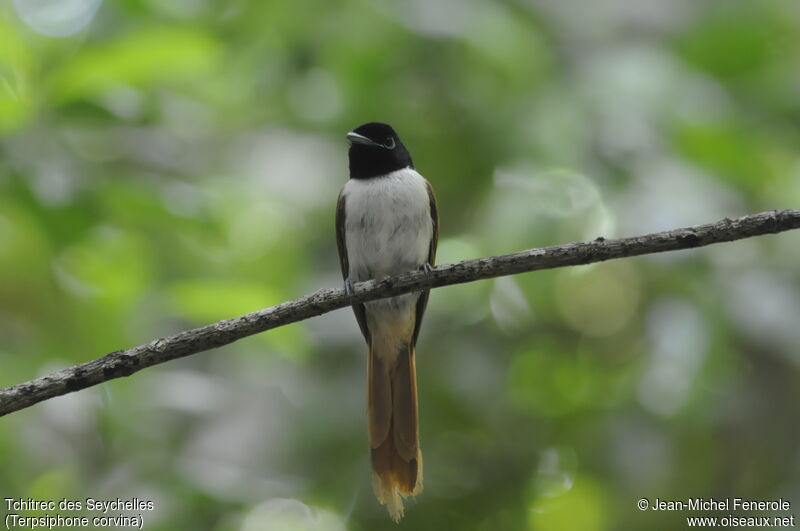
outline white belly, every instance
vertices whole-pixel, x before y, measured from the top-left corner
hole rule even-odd
[[[390,173],[383,177],[367,179],[350,179],[342,190],[345,197],[345,233],[350,279],[354,282],[372,279],[380,279],[417,269],[429,260],[429,250],[433,232],[429,198],[425,179],[413,169],[405,168]],[[384,321],[385,312],[391,312],[395,318],[412,310],[420,294],[412,293],[365,304],[373,318]]]
[[[359,180],[351,178],[344,186],[346,223],[345,231],[350,277],[354,282],[372,279],[378,279],[417,269],[428,260],[429,248],[433,232],[429,200],[425,179],[411,168],[395,171],[383,177]]]

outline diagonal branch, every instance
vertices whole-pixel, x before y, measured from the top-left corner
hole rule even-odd
[[[420,290],[531,271],[586,264],[613,259],[698,247],[800,228],[800,209],[763,212],[734,219],[724,219],[714,223],[620,239],[602,239],[536,249],[437,266],[431,273],[411,272],[381,280],[358,283],[352,296],[346,295],[343,289],[322,289],[298,299],[238,317],[183,332],[128,349],[112,352],[98,359],[70,367],[36,379],[0,390],[0,416],[29,407],[39,402],[137,372],[148,367],[231,343],[244,337],[326,313],[349,305]]]

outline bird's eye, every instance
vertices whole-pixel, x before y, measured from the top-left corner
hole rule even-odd
[[[395,149],[396,145],[394,138],[390,138],[383,144],[383,148],[384,147],[391,150]]]

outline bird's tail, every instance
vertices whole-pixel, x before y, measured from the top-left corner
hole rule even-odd
[[[398,346],[396,342],[371,341],[369,352],[368,408],[371,457],[373,472],[373,488],[379,501],[386,506],[392,518],[397,522],[404,515],[403,498],[421,493],[423,470],[418,431],[418,411],[415,363],[415,351],[411,341],[400,343],[399,352],[382,352]]]

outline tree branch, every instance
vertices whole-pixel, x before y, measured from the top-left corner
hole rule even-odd
[[[386,279],[358,283],[352,296],[346,295],[343,289],[322,289],[298,299],[238,317],[183,332],[128,349],[112,352],[98,359],[73,366],[39,378],[0,390],[0,416],[29,407],[39,402],[137,372],[148,367],[231,343],[244,337],[319,315],[353,304],[420,290],[531,271],[586,264],[621,258],[703,246],[800,228],[800,209],[764,212],[734,219],[724,219],[714,223],[633,237],[566,244],[438,266],[430,273],[410,272]]]

